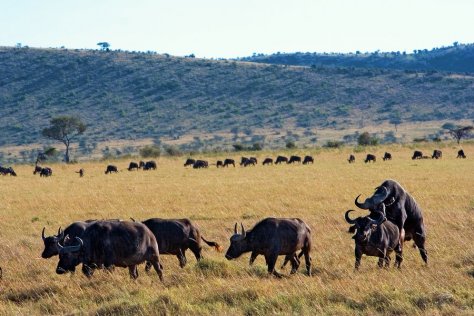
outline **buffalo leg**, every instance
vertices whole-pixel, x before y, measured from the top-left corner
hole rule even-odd
[[[162,266],[159,261],[159,257],[158,256],[154,256],[151,261],[152,264],[159,277],[160,281],[164,282],[163,281],[163,279]]]
[[[177,257],[179,261],[179,264],[181,268],[184,268],[186,264],[187,263],[186,258],[182,250],[180,248]]]
[[[416,232],[413,237],[414,242],[418,248],[421,256],[423,260],[426,264],[428,263],[428,259],[427,252],[425,248],[425,237],[422,233]]]
[[[280,278],[283,276],[275,270],[275,267],[278,256],[278,252],[274,252],[269,255],[265,255],[265,259],[268,267],[268,273],[272,274],[277,277]]]
[[[138,272],[137,265],[132,265],[128,267],[129,269],[129,273],[131,278],[133,279],[137,279],[138,277]]]
[[[150,261],[146,261],[145,269],[145,273],[146,271],[147,273],[151,270],[152,264]]]
[[[253,265],[253,264],[256,259],[258,255],[258,253],[254,252],[252,252],[250,257],[249,264],[249,265]]]
[[[196,258],[197,261],[201,260],[203,258],[201,252],[201,247],[200,249],[197,245],[195,246],[190,247],[190,249],[193,253]],[[185,249],[183,249],[183,254],[184,256]]]
[[[359,269],[362,256],[362,252],[356,247],[355,252],[355,269],[357,270]]]
[[[83,274],[87,276],[88,278],[92,277],[93,273],[94,273],[94,269],[88,265],[87,264],[83,264],[82,269]]]

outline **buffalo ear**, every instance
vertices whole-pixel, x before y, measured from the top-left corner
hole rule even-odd
[[[356,231],[356,227],[357,226],[353,225],[349,227],[348,232],[349,233],[355,233]]]

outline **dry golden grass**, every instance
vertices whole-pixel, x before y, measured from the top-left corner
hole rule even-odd
[[[32,166],[15,166],[18,178],[0,177],[1,193],[0,265],[3,269],[3,278],[0,282],[0,314],[67,314],[72,313],[123,314],[323,314],[342,315],[365,314],[419,314],[434,315],[474,313],[474,178],[474,159],[455,160],[456,146],[444,144],[442,160],[411,161],[411,148],[396,146],[372,149],[380,157],[387,148],[395,158],[391,161],[367,165],[362,162],[363,153],[356,154],[357,160],[352,166],[346,162],[350,149],[314,151],[315,164],[308,166],[279,166],[218,169],[196,170],[183,168],[183,158],[160,158],[158,170],[147,172],[129,172],[125,170],[129,161],[113,161],[122,171],[118,174],[104,175],[106,162],[91,162],[78,165],[52,165],[55,174],[49,179],[32,175]],[[90,280],[80,274],[56,276],[57,257],[48,260],[40,259],[42,249],[41,228],[46,225],[48,235],[76,220],[111,218],[127,219],[131,216],[139,220],[154,217],[174,218],[189,217],[198,225],[206,238],[218,241],[227,249],[234,222],[242,222],[248,228],[264,217],[301,217],[313,228],[313,277],[307,277],[302,266],[298,274],[280,279],[267,276],[263,258],[259,256],[253,268],[248,266],[248,254],[234,261],[226,261],[223,255],[205,246],[203,253],[206,259],[198,264],[188,251],[188,266],[181,270],[175,257],[163,256],[165,283],[160,283],[155,273],[147,275],[141,266],[138,281],[130,280],[126,269],[117,269],[111,274],[99,270]],[[354,272],[353,242],[343,218],[344,211],[354,207],[353,200],[358,194],[368,195],[386,178],[396,179],[413,195],[422,207],[428,231],[427,247],[430,260],[428,268],[424,266],[417,250],[407,245],[402,269],[379,270],[376,266],[377,258],[364,257],[360,272]],[[86,175],[82,179],[73,171],[85,167]],[[474,151],[474,145],[465,145],[464,149],[470,157]],[[259,153],[260,161],[266,153]]]

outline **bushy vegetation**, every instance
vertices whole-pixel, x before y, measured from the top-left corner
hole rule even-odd
[[[469,119],[474,118],[474,78],[470,75],[428,71],[413,71],[332,67],[292,67],[225,60],[209,60],[193,58],[180,58],[164,55],[101,50],[97,51],[85,50],[14,48],[0,48],[0,135],[0,146],[42,144],[41,130],[47,127],[52,118],[62,115],[77,115],[87,124],[87,131],[78,139],[83,155],[94,149],[94,144],[122,140],[132,143],[146,138],[155,141],[182,140],[181,144],[192,150],[200,150],[212,143],[264,143],[260,140],[252,140],[258,130],[270,130],[282,133],[299,128],[302,132],[315,128],[335,129],[371,126],[390,121],[396,128],[398,123]],[[226,135],[227,139],[192,139],[202,135]],[[285,147],[285,140],[281,140],[280,147]]]

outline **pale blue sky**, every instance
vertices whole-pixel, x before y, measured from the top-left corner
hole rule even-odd
[[[97,48],[96,42],[108,41],[112,49],[149,50],[176,55],[194,54],[198,57],[230,57],[247,56],[253,53],[294,52],[324,52],[385,51],[422,49],[449,45],[456,41],[463,43],[474,43],[474,0],[287,0],[173,0],[167,1],[149,0],[0,0],[0,46],[13,46],[17,43],[34,47]]]

